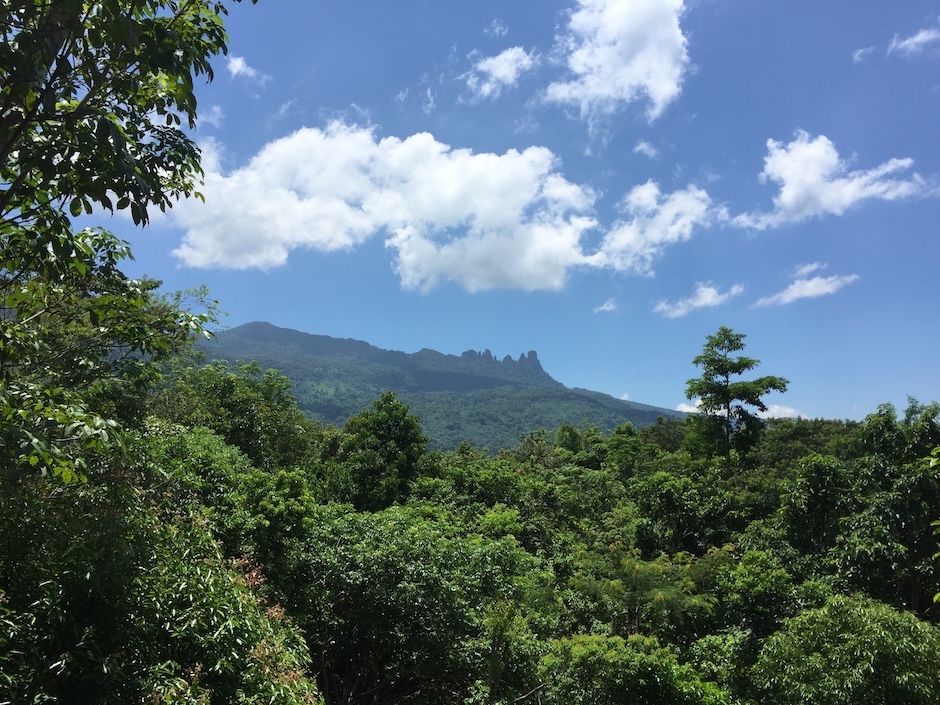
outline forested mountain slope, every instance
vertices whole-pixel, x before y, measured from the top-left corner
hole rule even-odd
[[[387,391],[394,391],[420,420],[433,448],[452,449],[465,439],[477,447],[494,449],[514,447],[522,435],[542,429],[554,429],[563,424],[588,424],[608,431],[627,421],[640,428],[655,423],[658,418],[683,418],[682,412],[621,400],[598,392],[567,388],[544,371],[534,350],[515,359],[508,355],[500,360],[489,351],[467,351],[458,357],[426,349],[411,354],[377,348],[363,341],[308,334],[256,321],[221,333],[201,346],[208,358],[240,362],[257,361],[262,368],[275,368],[291,379],[300,409],[316,420],[341,425]]]

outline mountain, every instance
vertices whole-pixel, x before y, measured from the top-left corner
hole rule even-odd
[[[419,417],[432,449],[452,449],[465,439],[476,447],[494,449],[516,447],[522,435],[542,429],[554,430],[564,423],[595,425],[607,431],[627,421],[641,427],[655,423],[659,417],[681,419],[681,412],[618,399],[598,392],[564,386],[544,371],[535,351],[499,359],[489,351],[467,351],[460,355],[446,355],[426,348],[412,354],[377,348],[363,341],[303,333],[257,321],[218,333],[215,339],[199,345],[209,358],[240,362],[258,361],[262,368],[275,368],[291,380],[299,406],[309,417],[340,426],[387,391],[392,391]]]

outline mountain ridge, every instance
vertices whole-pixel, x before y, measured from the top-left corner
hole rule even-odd
[[[214,339],[198,346],[211,359],[223,359],[232,362],[256,362],[263,367],[276,369],[289,378],[300,408],[311,418],[340,426],[387,391],[393,391],[419,417],[432,449],[451,449],[465,439],[476,446],[494,449],[516,446],[523,435],[543,429],[553,430],[564,424],[597,426],[606,431],[627,421],[640,428],[657,422],[659,418],[682,419],[685,413],[621,399],[590,390],[567,387],[546,373],[533,349],[515,359],[508,355],[499,360],[490,350],[468,350],[457,356],[425,348],[413,353],[382,349],[360,340],[307,333],[256,321],[217,333]]]

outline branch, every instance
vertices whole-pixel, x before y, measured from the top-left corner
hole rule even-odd
[[[514,699],[513,702],[519,702],[524,700],[535,694],[542,689],[548,685],[548,682],[543,682],[531,690],[527,693]]]

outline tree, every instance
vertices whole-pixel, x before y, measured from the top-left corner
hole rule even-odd
[[[940,647],[940,629],[918,619],[913,614],[897,611],[879,602],[861,597],[834,596],[818,609],[808,610],[785,622],[785,627],[769,638],[762,649],[754,673],[755,684],[763,696],[758,701],[781,704],[847,705],[862,702],[872,705],[926,705],[938,702],[940,695],[940,670],[936,656]]]
[[[231,521],[230,503],[221,503],[237,490],[233,480],[244,473],[248,461],[208,431],[187,435],[177,426],[165,424],[128,443],[128,452],[111,457],[119,466],[107,481],[64,484],[31,474],[0,488],[0,703],[180,703],[186,705],[214,703],[319,703],[314,684],[306,675],[310,658],[301,633],[276,605],[263,601],[257,567],[249,560],[226,557],[212,525]]]
[[[541,661],[540,668],[544,689],[538,700],[547,704],[584,705],[719,705],[730,702],[728,694],[713,683],[703,681],[691,667],[679,664],[673,652],[661,646],[655,638],[633,634],[627,637],[592,635],[579,635],[554,641],[550,651]]]
[[[466,534],[443,512],[432,520],[407,507],[392,507],[376,512],[351,512],[347,505],[330,504],[311,508],[311,519],[297,527],[292,567],[271,579],[296,623],[303,628],[324,702],[357,705],[380,703],[464,703],[473,683],[488,680],[493,689],[500,673],[491,673],[491,659],[510,626],[492,624],[494,601],[516,602],[521,596],[515,582],[524,571],[532,569],[532,561],[510,536],[494,541]]]
[[[347,498],[359,510],[376,511],[387,507],[405,496],[409,484],[417,475],[420,460],[426,451],[427,439],[422,433],[419,419],[409,413],[409,407],[405,405],[391,392],[387,392],[373,402],[373,409],[364,410],[345,423],[338,459],[344,472],[348,471],[351,482],[351,496]]]
[[[169,383],[154,398],[154,414],[188,426],[204,426],[211,429],[246,455],[257,467],[268,470],[295,466],[304,457],[317,435],[318,425],[303,416],[291,391],[291,383],[286,377],[273,370],[262,370],[256,363],[232,365],[224,361],[217,361],[201,367],[180,367],[167,375]]]
[[[589,614],[581,617],[583,627],[604,623],[611,635],[643,634],[676,641],[689,641],[713,612],[716,602],[711,595],[703,591],[701,583],[708,578],[709,561],[700,562],[690,555],[681,553],[671,557],[664,553],[652,560],[643,560],[640,549],[632,549],[620,544],[614,544],[605,550],[585,551],[579,556],[577,571],[570,581],[571,590],[590,600]],[[583,598],[578,604],[585,605]]]
[[[745,454],[756,441],[763,422],[749,407],[765,413],[768,408],[761,398],[772,391],[786,392],[789,380],[775,376],[766,376],[751,380],[736,380],[737,377],[757,367],[761,361],[749,357],[732,355],[744,349],[744,334],[739,334],[722,325],[716,334],[708,336],[701,354],[694,358],[693,363],[702,369],[702,377],[687,380],[686,395],[688,399],[698,398],[700,408],[717,433],[721,452],[729,458],[733,449]]]
[[[109,374],[106,362],[115,350],[146,356],[163,354],[174,340],[197,333],[208,319],[173,307],[156,327],[146,325],[159,305],[147,283],[126,279],[118,265],[131,255],[126,243],[99,229],[76,230],[70,218],[100,210],[128,211],[136,224],[147,224],[149,208],[168,209],[176,198],[194,194],[200,172],[198,148],[180,126],[196,126],[195,76],[212,76],[210,59],[226,49],[222,18],[226,6],[211,0],[106,0],[92,4],[78,0],[16,0],[0,5],[0,430],[8,468],[36,468],[68,478],[83,474],[81,453],[108,443],[117,424],[88,407],[87,398],[72,385],[71,373],[81,369],[87,378]],[[89,348],[80,343],[91,330],[96,344]],[[78,321],[82,331],[69,330],[68,321]]]

